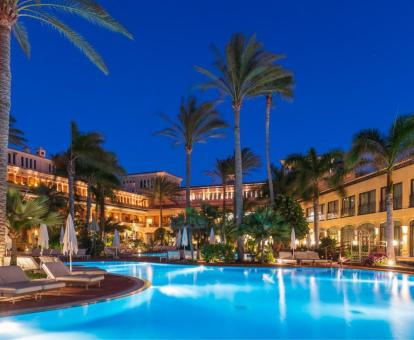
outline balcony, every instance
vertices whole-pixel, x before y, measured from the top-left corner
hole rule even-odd
[[[327,215],[327,220],[334,219],[339,217],[338,214],[338,212],[336,211],[332,212],[328,212]]]
[[[354,216],[355,214],[355,207],[346,207],[348,208],[343,208],[341,212],[341,217],[345,217]]]
[[[375,206],[375,202],[370,202],[372,203],[363,204],[358,207],[358,214],[361,215],[373,213],[377,212],[376,211]]]

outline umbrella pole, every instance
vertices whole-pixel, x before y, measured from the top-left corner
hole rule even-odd
[[[69,252],[69,256],[70,266],[70,270],[72,273],[72,252]]]

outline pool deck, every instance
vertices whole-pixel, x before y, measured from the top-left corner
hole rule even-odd
[[[65,308],[90,304],[106,301],[138,293],[152,286],[148,281],[129,276],[110,274],[106,274],[100,288],[96,286],[88,289],[82,287],[70,286],[63,288],[60,292],[54,291],[42,293],[41,298],[36,300],[32,297],[23,297],[18,300],[16,300],[14,304],[10,301],[0,301],[0,317],[9,316],[24,313],[29,313]]]

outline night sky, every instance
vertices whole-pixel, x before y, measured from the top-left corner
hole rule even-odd
[[[413,91],[414,69],[414,1],[357,0],[343,1],[211,0],[207,1],[181,0],[142,1],[138,0],[101,0],[102,4],[135,35],[134,41],[85,23],[82,19],[62,16],[90,41],[106,60],[111,73],[107,78],[59,34],[33,21],[25,20],[32,43],[32,58],[28,61],[13,40],[12,59],[13,84],[12,113],[18,120],[18,126],[25,131],[31,147],[44,146],[52,155],[66,148],[69,140],[69,121],[76,120],[82,130],[97,130],[105,135],[107,148],[117,153],[127,172],[166,170],[183,177],[185,172],[183,147],[173,148],[167,138],[153,136],[153,132],[166,126],[159,116],[160,112],[175,116],[182,96],[193,94],[205,99],[216,97],[216,92],[199,93],[196,86],[203,78],[194,69],[194,65],[210,67],[213,61],[212,43],[222,48],[233,32],[256,33],[267,49],[287,56],[282,65],[294,72],[296,84],[294,100],[290,102],[278,101],[272,115],[272,159],[275,163],[291,152],[304,152],[312,145],[322,152],[334,147],[348,148],[353,134],[362,128],[373,127],[386,130],[397,114],[414,111]],[[264,156],[264,98],[257,98],[246,103],[242,111],[242,145]],[[193,155],[193,184],[211,183],[203,173],[212,167],[215,159],[228,156],[233,150],[232,129],[227,129],[227,138],[196,146]],[[233,123],[230,105],[225,103],[218,107],[228,122]],[[246,180],[261,180],[266,174],[262,168]]]

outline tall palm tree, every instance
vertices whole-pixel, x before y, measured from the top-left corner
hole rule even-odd
[[[236,225],[238,229],[242,223],[243,213],[243,177],[240,132],[240,116],[242,105],[247,98],[259,96],[267,94],[272,88],[276,89],[275,83],[280,79],[280,72],[275,72],[275,69],[270,67],[278,59],[277,55],[268,52],[264,50],[262,44],[257,41],[254,35],[248,40],[241,34],[234,34],[225,47],[225,57],[216,49],[216,60],[214,64],[216,72],[200,67],[195,68],[210,80],[201,86],[206,89],[211,88],[218,89],[221,94],[230,98],[232,105],[234,116],[235,161],[236,169],[235,183],[236,205]],[[243,259],[243,236],[238,238],[238,251],[239,259]]]
[[[86,212],[85,219],[85,227],[88,228],[92,210],[93,186],[97,186],[100,182],[109,182],[113,184],[113,181],[112,177],[116,177],[114,188],[119,188],[120,186],[119,177],[126,173],[120,164],[115,154],[106,150],[101,147],[98,147],[95,153],[89,157],[88,157],[82,162],[77,162],[76,167],[77,177],[86,182],[87,184]]]
[[[190,96],[187,101],[182,100],[180,107],[180,111],[175,122],[171,120],[167,115],[163,117],[170,126],[155,133],[157,135],[165,136],[172,139],[174,145],[184,145],[186,157],[186,215],[191,207],[190,202],[191,161],[192,152],[195,144],[200,143],[206,143],[208,139],[213,138],[223,137],[222,129],[227,127],[226,122],[220,118],[219,112],[215,109],[215,103],[207,101],[198,104],[195,97]],[[191,250],[193,253],[192,242],[190,242]],[[191,228],[189,238],[191,239]]]
[[[17,240],[21,237],[21,233],[25,230],[44,223],[51,227],[61,224],[63,220],[58,212],[50,212],[48,197],[42,196],[32,199],[27,199],[16,189],[9,188],[7,194],[7,219],[10,237],[12,241],[11,260],[11,265],[16,265],[16,258],[17,250],[16,246]]]
[[[221,130],[227,127],[225,121],[221,119],[219,113],[215,107],[215,103],[208,101],[198,104],[195,97],[190,96],[187,101],[182,100],[180,107],[180,111],[176,118],[176,121],[171,120],[168,116],[164,116],[165,120],[170,126],[157,132],[154,134],[168,137],[172,140],[174,145],[184,145],[186,156],[186,209],[190,209],[190,191],[191,169],[191,157],[195,143],[206,143],[208,139],[222,137],[224,136]]]
[[[280,73],[280,78],[275,82],[275,86],[270,89],[266,95],[265,127],[265,146],[266,164],[266,168],[269,190],[269,196],[271,205],[273,205],[275,201],[271,163],[270,148],[270,118],[271,110],[273,102],[273,95],[276,94],[283,98],[291,98],[293,95],[293,78],[291,74],[278,65],[272,65],[271,67],[276,70],[274,71]]]
[[[386,174],[386,185],[385,189],[386,197],[386,226],[387,256],[389,261],[395,262],[395,252],[393,243],[394,239],[393,206],[393,172],[397,164],[408,158],[414,157],[414,115],[408,115],[406,116],[399,116],[392,125],[387,134],[383,134],[379,130],[373,129],[362,130],[354,136],[352,146],[348,156],[349,165],[355,169],[368,167],[374,170],[385,170]]]
[[[9,129],[9,118],[11,103],[11,34],[13,34],[27,56],[30,56],[30,45],[26,29],[21,19],[33,19],[57,31],[71,42],[97,66],[103,73],[108,74],[108,70],[103,60],[90,44],[79,34],[57,17],[54,13],[59,12],[76,15],[111,31],[120,33],[132,39],[132,36],[123,26],[110,16],[108,12],[94,0],[1,0],[0,5],[0,265],[2,262],[5,250],[6,203],[7,179],[7,152]]]
[[[71,144],[68,150],[54,157],[54,161],[57,167],[65,170],[68,177],[69,205],[69,212],[74,219],[75,213],[74,207],[75,201],[74,188],[74,184],[76,173],[76,166],[82,163],[87,165],[94,164],[97,155],[102,153],[102,145],[104,140],[101,134],[97,132],[90,132],[84,133],[79,130],[76,123],[72,121],[71,126]],[[99,163],[94,165],[99,166]]]
[[[261,167],[261,161],[260,157],[256,154],[249,148],[246,147],[241,150],[242,169],[243,169],[242,175],[245,176],[249,175],[255,170]],[[236,175],[236,158],[235,153],[228,158],[230,169],[230,175],[232,180],[234,180]]]
[[[344,173],[343,152],[340,150],[333,150],[323,154],[319,155],[315,149],[311,148],[306,154],[290,154],[285,161],[285,165],[293,172],[293,184],[295,193],[305,201],[312,200],[313,204],[314,220],[314,235],[315,245],[318,245],[319,237],[319,198],[321,190],[327,186],[342,188],[340,185],[342,181]]]
[[[171,181],[165,176],[157,176],[154,181],[153,188],[148,191],[149,196],[153,201],[159,208],[159,217],[160,221],[159,224],[159,228],[163,228],[163,206],[167,200],[174,200],[177,196],[181,188],[176,183]]]

